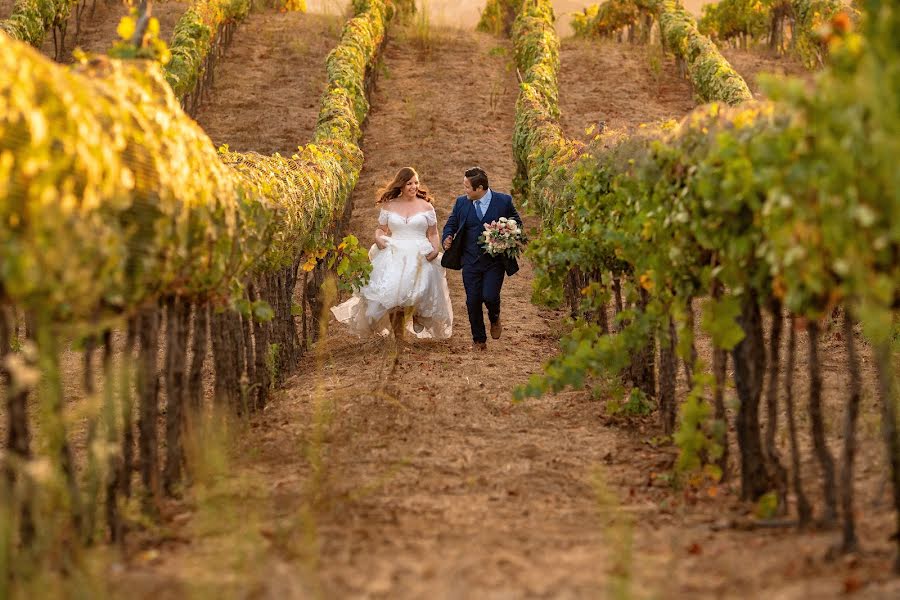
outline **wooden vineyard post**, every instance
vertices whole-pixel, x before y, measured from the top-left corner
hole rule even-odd
[[[6,306],[0,306],[0,376],[3,382],[6,395],[7,427],[6,450],[8,454],[4,462],[4,482],[0,484],[8,489],[9,497],[17,500],[13,507],[18,512],[19,522],[19,532],[21,543],[27,545],[31,543],[35,533],[31,504],[31,491],[28,478],[18,476],[22,469],[31,458],[30,435],[27,411],[29,391],[23,382],[16,381],[7,365],[7,360],[11,358],[11,347],[15,334],[15,327],[12,316],[13,308]]]
[[[676,398],[675,398],[677,370],[676,343],[676,336],[674,320],[669,316],[667,325],[659,337],[659,393],[658,397],[660,413],[660,419],[663,431],[667,436],[674,433],[677,414]]]
[[[847,353],[849,381],[849,393],[845,415],[844,430],[844,441],[840,477],[843,520],[843,535],[840,551],[846,553],[856,551],[858,547],[853,509],[853,469],[856,450],[856,425],[858,418],[862,386],[859,359],[855,344],[853,328],[853,319],[849,309],[845,309],[842,324],[842,330]]]
[[[796,498],[798,518],[798,528],[804,528],[808,526],[812,517],[812,510],[803,488],[800,470],[801,466],[800,451],[797,436],[793,390],[794,372],[796,352],[796,329],[795,318],[791,316],[789,326],[788,352],[785,377],[786,413],[788,424],[791,454],[791,468],[793,487]]]
[[[176,485],[180,482],[185,461],[184,438],[187,417],[185,404],[186,384],[187,348],[191,313],[190,304],[184,299],[173,295],[166,301],[167,321],[167,338],[166,371],[165,375],[167,407],[166,414],[166,461],[163,476],[163,487],[166,494],[173,495]]]
[[[822,378],[819,357],[819,326],[814,320],[810,320],[807,325],[807,331],[809,342],[809,364],[810,386],[808,407],[814,451],[822,469],[823,479],[823,490],[826,503],[825,512],[822,520],[825,525],[833,524],[837,517],[837,502],[834,460],[827,446],[821,402]]]
[[[761,315],[756,292],[748,289],[741,301],[741,311],[739,323],[746,336],[733,348],[734,372],[735,384],[740,403],[736,419],[736,430],[740,452],[741,472],[741,497],[746,500],[755,500],[767,492],[771,487],[765,464],[760,432],[759,413],[759,404],[762,390],[765,365],[765,353]]]
[[[133,421],[134,405],[132,391],[132,377],[136,372],[135,350],[139,334],[140,316],[128,320],[126,331],[126,338],[120,370],[120,384],[119,389],[122,412],[122,459],[118,475],[118,488],[123,497],[127,498],[131,497],[131,481],[134,468],[134,425]]]
[[[894,565],[894,572],[900,575],[900,432],[897,421],[898,413],[896,386],[893,377],[893,354],[890,341],[884,341],[877,344],[875,348],[878,371],[879,394],[882,407],[882,423],[883,435],[887,453],[887,461],[890,467],[890,475],[894,500],[895,532],[893,537],[897,545],[897,552]]]
[[[768,466],[772,469],[772,475],[778,496],[779,504],[779,511],[785,511],[787,499],[787,472],[781,462],[776,443],[776,436],[778,425],[777,399],[780,370],[780,350],[783,327],[782,303],[776,299],[772,299],[770,306],[772,317],[772,323],[769,347],[769,374],[766,392],[766,412],[767,422],[764,440],[764,447]]]
[[[202,409],[203,395],[203,372],[208,346],[208,325],[209,307],[204,303],[195,303],[193,307],[193,331],[191,345],[191,364],[188,377],[188,389],[187,396],[189,415],[193,418],[197,417]]]
[[[159,487],[158,434],[157,428],[158,410],[158,390],[159,384],[157,372],[158,341],[159,335],[159,308],[155,305],[143,310],[140,317],[139,336],[139,353],[137,375],[137,382],[139,402],[139,448],[141,479],[144,487],[142,504],[145,511],[154,516],[158,513]]]

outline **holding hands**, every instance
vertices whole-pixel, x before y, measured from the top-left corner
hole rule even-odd
[[[379,225],[375,232],[375,243],[379,250],[383,250],[391,245],[391,237],[392,233],[390,229],[387,225]],[[434,260],[439,254],[439,248],[436,244],[436,238],[431,246],[431,251],[425,254],[425,258],[430,262]],[[426,243],[430,242],[432,240],[428,240]]]

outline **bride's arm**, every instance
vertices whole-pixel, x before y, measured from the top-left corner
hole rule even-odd
[[[387,242],[384,238],[389,238],[392,234],[389,225],[388,213],[383,209],[379,211],[378,224],[374,236],[376,245],[380,250],[384,250],[387,246]]]
[[[387,243],[384,238],[388,238],[392,235],[389,226],[386,224],[379,224],[375,231],[375,243],[379,249],[383,250],[387,247]]]
[[[440,241],[437,226],[436,224],[429,226],[426,233],[427,237],[433,248],[433,252],[426,256],[426,259],[430,261],[437,257],[440,250]]]

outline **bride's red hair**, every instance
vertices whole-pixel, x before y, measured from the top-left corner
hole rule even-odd
[[[414,177],[418,177],[417,171],[410,167],[403,167],[398,172],[390,183],[379,191],[377,195],[376,204],[380,204],[394,199],[401,196],[404,185]],[[432,204],[433,199],[429,191],[420,183],[416,196]]]

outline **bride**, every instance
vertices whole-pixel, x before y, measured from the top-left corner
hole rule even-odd
[[[381,205],[374,243],[368,254],[373,267],[369,282],[345,302],[331,309],[337,320],[348,325],[354,333],[361,336],[376,333],[386,336],[391,330],[398,340],[402,338],[404,329],[420,338],[445,339],[451,336],[453,315],[445,274],[438,259],[440,246],[436,215],[429,192],[420,185],[416,170],[405,166],[397,173],[392,182],[381,191],[376,204]]]

